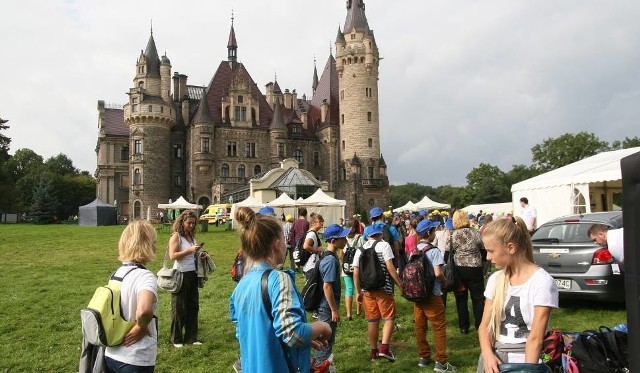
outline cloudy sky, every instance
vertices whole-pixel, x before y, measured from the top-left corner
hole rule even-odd
[[[465,185],[467,172],[484,161],[508,171],[513,164],[531,164],[531,147],[550,137],[586,130],[609,142],[640,135],[640,2],[631,0],[605,1],[575,0],[436,1],[414,0],[390,1],[367,0],[366,13],[382,56],[379,85],[382,149],[392,184],[415,182],[427,185]],[[344,0],[286,0],[200,1],[51,0],[0,2],[0,63],[3,75],[0,85],[0,117],[10,120],[11,152],[27,147],[46,158],[61,153],[68,155],[79,169],[94,172],[96,166],[97,100],[123,104],[135,73],[135,61],[148,40],[151,20],[159,54],[168,53],[173,71],[189,75],[189,84],[207,85],[220,61],[226,59],[231,9],[234,13],[239,56],[260,88],[277,77],[280,86],[310,97],[314,56],[320,71],[324,67],[339,27],[344,24],[346,12]]]

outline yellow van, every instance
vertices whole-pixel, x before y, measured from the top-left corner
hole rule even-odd
[[[226,221],[230,214],[232,205],[230,204],[213,204],[215,205],[210,205],[205,209],[200,217],[199,221],[208,221],[209,224],[215,224],[217,225],[226,223]]]

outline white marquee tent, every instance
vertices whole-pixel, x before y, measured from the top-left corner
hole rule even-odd
[[[511,202],[504,203],[480,204],[470,205],[463,208],[462,210],[468,213],[478,214],[480,210],[486,213],[498,214],[501,215],[514,212],[513,203]]]
[[[519,215],[520,209],[519,198],[527,197],[530,204],[536,208],[538,226],[556,217],[581,212],[609,211],[613,209],[613,195],[622,192],[620,160],[629,155],[640,152],[640,147],[605,152],[592,156],[515,184],[511,188],[513,205],[516,206],[515,215]]]
[[[282,214],[287,215],[291,215],[295,216],[296,210],[296,201],[294,200],[285,193],[282,193],[279,197],[272,201],[266,204],[274,208],[277,216]]]
[[[400,207],[393,209],[393,212],[402,212],[406,210],[411,212],[419,210],[415,207],[417,206],[411,201],[408,201],[406,204]]]
[[[308,216],[313,212],[320,214],[325,221],[325,226],[332,224],[337,223],[339,218],[344,218],[344,216],[346,201],[335,199],[327,195],[319,188],[313,195],[301,201],[296,201],[296,206],[303,206],[307,208],[308,212]]]
[[[194,204],[189,202],[181,196],[174,202],[165,204],[158,204],[158,208],[165,209],[202,209],[202,205],[196,204]]]
[[[419,202],[415,203],[416,209],[416,210],[425,209],[431,210],[432,209],[448,209],[451,207],[450,204],[439,203],[431,200],[428,196],[424,196]]]

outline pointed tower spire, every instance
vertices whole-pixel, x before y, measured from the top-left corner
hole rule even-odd
[[[365,7],[364,0],[347,0],[347,14],[343,30],[346,33],[350,33],[354,29],[359,32],[363,32],[369,30],[368,23],[365,14]]]
[[[160,78],[160,60],[155,43],[153,36],[153,32],[151,27],[151,33],[144,54],[146,58],[147,62],[146,76]]]
[[[204,123],[208,124],[213,122],[209,108],[207,100],[207,95],[206,88],[204,88],[202,93],[202,97],[200,101],[198,109],[192,123],[197,124]]]
[[[276,101],[274,105],[274,111],[272,121],[270,125],[270,128],[279,130],[286,129],[284,122],[284,119],[281,106],[280,99],[276,97]]]
[[[231,62],[236,62],[237,60],[237,49],[238,47],[235,34],[233,22],[234,20],[233,12],[232,10],[231,21],[231,27],[228,42],[227,49],[228,47],[228,61]]]
[[[318,77],[316,63],[316,59],[314,54],[314,69],[313,76],[312,89],[314,94],[316,90],[318,85]]]

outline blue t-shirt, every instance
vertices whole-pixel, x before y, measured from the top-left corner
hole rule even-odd
[[[320,263],[320,267],[319,267],[322,283],[332,283],[334,299],[335,303],[339,305],[341,296],[341,287],[339,265],[337,258],[329,253],[327,253]],[[319,307],[330,308],[329,304],[323,292],[323,295],[320,302]]]
[[[393,241],[400,242],[400,236],[396,228],[392,225],[388,225],[381,221],[377,221],[374,225],[379,226],[383,226],[387,225],[389,228],[390,233],[392,237]]]
[[[437,247],[433,247],[426,252],[426,256],[429,260],[431,264],[434,268],[434,271],[436,266],[442,266],[445,264],[442,255],[440,251]],[[442,294],[440,281],[437,277],[434,283],[433,294],[437,296],[443,295]],[[419,243],[416,250],[424,250],[427,244],[423,243]],[[425,265],[429,264],[425,260]]]
[[[270,319],[263,304],[261,288],[261,276],[269,267],[265,262],[256,262],[243,277],[232,294],[230,300],[230,317],[236,328],[236,337],[240,343],[241,362],[243,370],[247,372],[287,372],[288,368],[280,341],[284,341],[288,345],[293,366],[300,368],[300,372],[306,373],[310,371],[310,346],[312,335],[311,325],[306,322],[306,313],[302,303],[300,294],[295,286],[293,271],[272,271],[268,278],[268,291],[271,302],[273,323]]]

